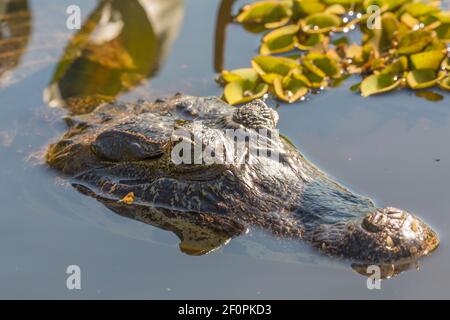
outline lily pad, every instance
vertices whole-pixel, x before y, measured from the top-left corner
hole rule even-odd
[[[276,77],[281,75],[283,77],[287,75],[294,69],[301,67],[296,60],[284,57],[262,56],[256,56],[252,61],[252,65],[253,67],[265,82],[271,84]]]
[[[221,75],[222,79],[227,83],[240,80],[247,80],[252,82],[256,82],[258,79],[258,73],[252,68],[240,68],[242,69],[238,69],[230,71],[224,70]]]
[[[297,101],[302,97],[308,93],[308,89],[301,80],[299,80],[293,77],[288,76],[284,78],[279,77],[275,79],[273,84],[275,93],[278,98],[289,103]]]
[[[440,26],[435,30],[438,37],[440,39],[447,42],[450,42],[450,23],[445,23]]]
[[[326,8],[325,12],[337,15],[344,15],[347,11],[344,6],[343,6],[340,4],[333,4]]]
[[[323,34],[317,33],[310,34],[306,33],[301,33],[298,37],[297,47],[301,50],[310,50],[320,45],[324,45],[326,46],[328,41],[328,37],[324,36]]]
[[[450,91],[450,76],[448,76],[439,81],[439,87],[445,90]]]
[[[308,69],[306,69],[305,71],[304,69],[303,75],[306,76],[310,83],[310,88],[312,88],[319,89],[327,86],[328,85],[327,82],[324,77],[321,76],[316,73],[312,72]],[[321,69],[316,68],[319,70]]]
[[[382,15],[381,20],[383,33],[385,37],[391,40],[393,39],[399,27],[399,22],[395,15],[396,14],[394,14],[390,12],[387,12]]]
[[[334,88],[341,86],[344,82],[346,80],[350,77],[350,74],[345,74],[337,78],[335,78],[331,81],[330,86]]]
[[[263,96],[268,91],[269,87],[267,84],[259,81],[255,82],[250,81],[246,80],[238,80],[229,83],[225,86],[224,91],[224,97],[226,101],[232,105],[244,103],[248,102],[255,99]]]
[[[365,78],[361,83],[360,89],[361,91],[361,95],[365,97],[372,95],[390,91],[394,89],[400,85],[401,81],[396,77],[389,74],[375,74]]]
[[[264,55],[268,54],[288,52],[294,49],[296,45],[297,41],[297,33],[299,30],[299,26],[295,24],[282,27],[274,30],[265,35],[262,40],[262,44],[260,48],[260,53]]]
[[[277,28],[288,23],[292,15],[292,9],[285,3],[277,1],[261,1],[252,4],[246,5],[235,19],[238,22],[251,31],[260,32],[269,29]]]
[[[437,76],[435,70],[431,69],[422,69],[418,70],[414,70],[409,72],[406,78],[408,86],[412,89],[422,89],[431,87],[437,84],[438,81],[442,79],[446,75],[443,73]]]
[[[376,5],[380,7],[381,8],[386,8],[386,10],[392,10],[397,8],[410,1],[411,0],[368,0],[364,1],[364,7],[366,8],[372,5]]]
[[[435,13],[440,11],[439,8],[420,2],[415,2],[405,6],[404,10],[414,17],[418,17],[431,14],[431,13]]]
[[[441,67],[444,70],[450,71],[450,57],[447,56],[447,58],[443,60]]]
[[[384,68],[380,73],[383,74],[389,74],[395,76],[401,76],[404,72],[408,70],[408,59],[404,56],[402,56],[394,62]]]
[[[362,24],[362,29],[365,34],[363,42],[366,44],[371,44],[378,53],[383,54],[388,52],[392,48],[394,43],[397,42],[397,39],[399,31],[399,27],[400,23],[395,15],[395,14],[388,12],[381,15],[381,29],[376,28],[370,29],[366,25]]]
[[[434,50],[432,51],[426,51],[419,53],[414,54],[410,56],[411,63],[413,68],[416,69],[432,69],[436,70],[440,67],[441,63],[445,56],[445,53],[441,50]]]
[[[324,3],[328,5],[339,4],[345,6],[350,6],[358,4],[363,3],[363,0],[323,0]]]
[[[433,38],[432,42],[423,50],[426,51],[430,51],[439,50],[443,51],[443,52],[447,50],[447,46],[445,42],[437,38]]]
[[[337,60],[331,58],[325,54],[313,53],[309,53],[305,58],[312,62],[314,66],[320,69],[323,73],[317,73],[315,69],[309,69],[314,72],[320,76],[325,77],[325,76],[332,77],[336,77],[340,76],[342,70]]]
[[[317,13],[323,12],[326,8],[326,6],[319,1],[317,0],[293,0],[293,15],[294,19],[305,17],[312,14]]]
[[[419,30],[413,31],[407,33],[401,37],[398,46],[397,50],[397,54],[402,55],[407,55],[419,52],[423,50],[428,44],[430,44],[433,39],[431,32],[423,30]]]
[[[313,61],[307,58],[302,61],[305,68],[309,69],[308,70],[322,79],[326,77],[327,75],[324,71],[317,66],[315,65]]]
[[[296,79],[300,81],[305,85],[303,86],[311,87],[311,83],[309,79],[298,69],[296,69],[292,71],[290,75],[291,76]]]
[[[438,20],[443,24],[450,23],[450,11],[443,11],[433,14],[432,16]]]
[[[309,16],[304,20],[305,25],[303,29],[305,32],[312,33],[323,33],[331,31],[335,28],[340,26],[342,22],[340,18],[336,15],[329,13],[317,13]]]
[[[410,14],[406,12],[401,15],[400,20],[403,23],[411,29],[417,28],[415,27],[418,26],[420,22],[419,20]]]

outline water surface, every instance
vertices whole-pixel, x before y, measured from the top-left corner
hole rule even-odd
[[[39,163],[39,155],[48,143],[54,140],[65,131],[63,108],[50,108],[42,95],[52,81],[59,60],[74,33],[66,28],[66,8],[72,4],[80,5],[83,20],[93,12],[98,4],[87,0],[33,0],[28,2],[32,17],[28,47],[0,91],[0,251],[2,255],[0,266],[0,298],[386,298],[450,298],[450,278],[447,273],[450,263],[449,231],[450,227],[450,111],[447,93],[444,100],[436,103],[417,98],[409,90],[365,99],[349,91],[349,87],[358,79],[350,79],[341,87],[327,90],[300,104],[284,105],[279,108],[281,132],[289,137],[311,161],[356,192],[371,196],[379,206],[393,206],[417,213],[439,233],[441,244],[437,252],[421,262],[419,271],[411,270],[389,280],[383,281],[381,290],[367,290],[365,278],[346,267],[316,255],[300,244],[275,240],[265,235],[254,233],[234,240],[216,252],[200,257],[189,256],[178,251],[178,240],[173,234],[115,215],[95,200],[84,196],[66,185],[59,175]],[[118,86],[113,94],[124,100],[167,96],[179,91],[195,95],[219,95],[222,89],[214,82],[214,36],[219,0],[181,2],[181,17],[165,27],[174,34],[172,39],[164,40],[165,52],[160,55],[158,67],[143,70],[141,75],[149,80],[140,86],[132,81],[129,88]],[[228,25],[223,55],[225,68],[246,67],[257,49],[260,38],[245,32],[237,25]],[[82,289],[69,291],[66,287],[66,267],[72,264],[80,265],[82,273]]]

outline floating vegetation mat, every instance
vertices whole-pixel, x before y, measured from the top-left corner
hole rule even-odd
[[[254,57],[249,67],[235,70],[224,70],[218,80],[224,87],[224,99],[231,104],[240,104],[270,93],[282,101],[289,103],[300,101],[309,93],[317,92],[327,87],[334,87],[353,74],[360,74],[363,80],[350,88],[365,97],[407,87],[414,90],[436,87],[446,90],[450,90],[450,65],[448,45],[450,41],[450,11],[442,11],[441,1],[385,0],[267,0],[245,5],[234,18],[235,22],[241,24],[246,30],[256,33],[263,33],[258,55]],[[350,32],[361,34],[359,43],[350,42]]]

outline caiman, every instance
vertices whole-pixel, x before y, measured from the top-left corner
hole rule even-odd
[[[62,139],[50,146],[46,158],[49,165],[72,178],[72,184],[83,193],[93,196],[117,213],[172,231],[181,238],[181,250],[193,254],[201,254],[253,228],[266,230],[279,237],[302,240],[327,255],[344,258],[360,264],[386,264],[413,261],[432,252],[439,244],[437,235],[427,224],[411,213],[391,207],[379,208],[368,198],[357,194],[342,186],[307,160],[288,139],[276,132],[278,113],[261,100],[255,100],[241,107],[233,107],[216,97],[197,97],[178,94],[172,98],[153,102],[117,103],[102,104],[89,114],[67,117],[68,131]],[[190,163],[174,161],[179,152],[180,143],[204,149],[220,141],[226,147],[238,145],[235,136],[220,133],[228,130],[239,131],[266,143],[270,152],[251,157],[251,139],[247,140],[244,155],[245,161],[238,161],[236,152],[232,153],[231,161],[207,162],[196,158]]]

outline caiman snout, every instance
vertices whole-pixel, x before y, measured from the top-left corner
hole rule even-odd
[[[403,210],[389,207],[380,209],[366,215],[361,223],[361,227],[358,233],[361,233],[358,238],[365,244],[360,248],[366,247],[369,255],[372,253],[375,260],[394,261],[405,259],[414,259],[428,254],[437,248],[439,241],[436,233],[426,224],[415,216]]]
[[[399,209],[389,207],[381,209],[376,209],[361,218],[329,225],[323,225],[313,233],[311,241],[323,252],[332,255],[347,258],[357,263],[378,265],[396,263],[408,263],[416,261],[421,257],[429,254],[438,247],[439,241],[436,233],[426,224],[414,215]]]

